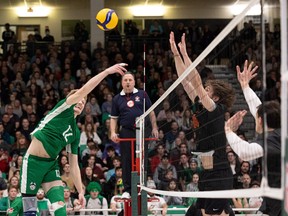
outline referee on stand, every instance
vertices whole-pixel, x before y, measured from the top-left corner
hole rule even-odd
[[[112,104],[111,117],[110,127],[111,131],[111,140],[115,142],[119,142],[119,138],[136,138],[136,119],[141,116],[144,112],[144,106],[145,110],[149,109],[152,104],[150,99],[147,94],[144,90],[140,90],[135,88],[135,79],[132,73],[126,72],[122,78],[121,82],[123,90],[113,98]],[[123,175],[122,176],[124,187],[124,193],[122,194],[122,198],[130,198],[131,188],[131,168],[132,164],[131,155],[131,141],[120,142],[121,163]],[[156,116],[153,110],[149,115],[152,126],[152,135],[158,139],[158,129],[156,121]],[[117,129],[119,126],[119,134],[117,134]]]

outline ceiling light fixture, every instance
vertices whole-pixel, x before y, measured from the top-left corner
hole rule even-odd
[[[164,16],[165,12],[165,7],[162,5],[136,5],[138,6],[133,6],[131,9],[132,13],[134,17],[160,17]]]
[[[29,18],[34,17],[48,17],[48,14],[49,16],[51,10],[50,9],[49,7],[41,6],[28,7],[22,6],[24,7],[17,7],[16,9],[16,13],[18,16],[19,17],[25,17]]]

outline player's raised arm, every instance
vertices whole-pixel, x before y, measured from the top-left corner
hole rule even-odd
[[[127,65],[123,63],[119,64],[116,64],[106,69],[97,75],[92,78],[83,86],[73,94],[70,95],[67,99],[67,104],[75,104],[77,103],[90,93],[104,78],[110,74],[119,73],[120,75],[124,75],[124,74],[127,70],[123,67]]]
[[[248,61],[246,60],[244,64],[243,72],[238,65],[236,66],[237,76],[238,80],[240,84],[246,101],[249,107],[249,109],[255,120],[256,118],[256,114],[258,107],[262,102],[261,101],[256,94],[250,87],[249,84],[251,80],[257,76],[256,70],[258,69],[258,66],[253,67],[254,63],[255,62],[251,62],[248,67]]]
[[[190,99],[191,99],[193,103],[195,99],[197,95],[197,93],[195,92],[195,88],[192,86],[191,81],[193,78],[193,74],[191,73],[189,73],[187,77],[182,82],[182,84],[185,89],[185,90],[188,94]],[[180,50],[181,54],[183,58],[183,60],[185,67],[185,71],[192,63],[192,62],[187,53],[186,46],[186,41],[185,43],[186,38],[185,37],[185,33],[184,33],[181,38],[181,42],[177,44]],[[192,69],[196,72],[197,72],[197,69],[196,68]],[[184,71],[181,73],[182,74]]]

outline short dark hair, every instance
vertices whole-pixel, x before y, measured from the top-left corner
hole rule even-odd
[[[265,112],[266,116],[267,124],[268,128],[271,128],[276,129],[281,127],[281,116],[280,105],[278,101],[267,101],[265,102],[259,106],[257,111],[258,117],[264,118],[263,117]]]

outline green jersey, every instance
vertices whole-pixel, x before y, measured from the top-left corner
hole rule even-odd
[[[78,127],[76,123],[76,120],[74,116],[74,105],[68,105],[65,98],[57,103],[55,107],[43,118],[35,129],[31,134],[41,141],[45,149],[51,158],[56,158],[62,149],[66,146],[67,152],[74,154],[78,154],[78,147],[80,140],[80,132]]]
[[[7,212],[3,214],[5,215],[14,216],[18,215],[21,216],[23,215],[23,210],[22,197],[17,197],[13,200],[11,200],[7,197],[4,197],[0,199],[0,211],[5,211]]]

